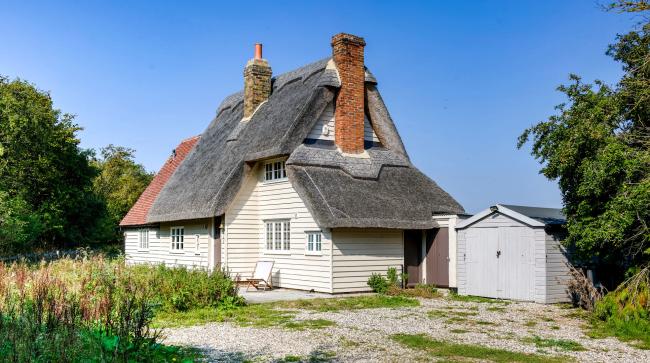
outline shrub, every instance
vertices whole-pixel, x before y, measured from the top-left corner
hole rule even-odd
[[[376,273],[372,273],[372,274],[368,280],[367,284],[373,291],[377,293],[384,294],[387,290],[389,286],[389,282],[388,281],[385,277],[380,274]]]
[[[636,340],[641,347],[650,349],[650,266],[642,269],[635,275],[619,286],[616,290],[609,293],[595,304],[593,317],[597,335],[613,335],[625,340]]]

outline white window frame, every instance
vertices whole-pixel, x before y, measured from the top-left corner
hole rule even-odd
[[[322,255],[323,234],[322,231],[306,231],[305,234],[305,254],[310,255]]]
[[[184,251],[185,238],[184,231],[184,226],[174,226],[170,228],[170,251],[178,253],[183,253]]]
[[[138,230],[138,250],[141,251],[148,251],[149,247],[149,229],[147,228],[143,228]]]
[[[273,161],[269,161],[264,164],[263,173],[263,179],[265,183],[272,182],[287,180],[285,160],[275,160]]]
[[[272,220],[264,220],[263,238],[263,242],[266,253],[281,253],[286,254],[290,253],[291,247],[291,223],[289,219],[276,219]]]

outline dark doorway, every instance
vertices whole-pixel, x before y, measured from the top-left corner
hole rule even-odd
[[[426,262],[426,283],[442,287],[449,287],[449,233],[448,228],[440,228],[427,231]]]
[[[421,282],[421,272],[420,267],[422,260],[422,232],[418,230],[406,230],[404,233],[404,272],[408,273],[407,287],[412,287]]]

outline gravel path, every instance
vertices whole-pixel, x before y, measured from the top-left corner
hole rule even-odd
[[[213,323],[201,326],[166,330],[166,343],[198,347],[206,352],[209,361],[220,362],[242,361],[246,360],[263,362],[277,360],[289,356],[299,356],[306,360],[310,357],[345,362],[369,362],[422,361],[429,359],[421,352],[406,348],[392,341],[389,336],[396,333],[424,333],[435,339],[458,343],[475,344],[521,352],[570,356],[581,362],[650,362],[650,352],[633,348],[613,338],[601,339],[592,339],[586,336],[582,328],[585,322],[570,315],[571,311],[560,307],[526,303],[498,304],[454,301],[442,299],[421,299],[421,306],[413,308],[377,309],[320,313],[301,311],[295,319],[325,319],[334,321],[336,325],[322,329],[298,331],[279,328],[261,328],[241,327],[228,323]],[[574,341],[582,345],[586,351],[568,351],[553,347],[540,348],[530,341],[523,341],[536,336],[552,339],[564,339]]]

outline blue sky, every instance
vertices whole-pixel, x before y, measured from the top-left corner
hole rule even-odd
[[[557,185],[538,174],[539,166],[526,150],[516,150],[516,138],[526,127],[554,113],[553,107],[564,99],[555,89],[573,71],[588,80],[598,78],[613,84],[621,74],[620,66],[604,54],[608,44],[614,41],[615,34],[627,32],[637,21],[632,16],[602,12],[598,1],[440,1],[420,2],[356,1],[236,2],[94,1],[48,2],[0,0],[1,15],[0,74],[29,80],[42,89],[50,91],[57,108],[77,115],[77,123],[85,129],[79,134],[84,148],[97,148],[111,143],[137,149],[137,160],[155,172],[180,140],[203,132],[223,97],[243,88],[242,70],[247,59],[252,58],[254,42],[264,43],[264,53],[276,75],[330,55],[330,37],[337,32],[349,32],[366,38],[366,65],[371,69],[414,164],[451,194],[470,212],[476,212],[496,202],[542,206],[562,206]]]

